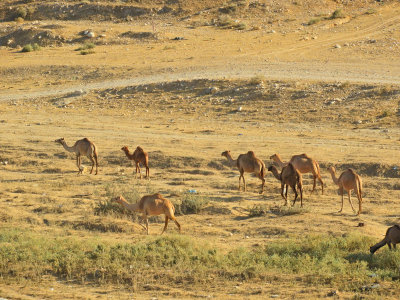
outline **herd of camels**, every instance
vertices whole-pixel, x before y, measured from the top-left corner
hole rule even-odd
[[[269,157],[277,164],[281,171],[273,165],[269,166],[268,169],[281,184],[281,196],[285,201],[285,205],[288,205],[287,195],[289,185],[293,191],[295,196],[292,206],[296,201],[299,193],[302,208],[303,193],[302,174],[307,173],[312,173],[313,177],[313,188],[311,194],[315,190],[317,178],[321,185],[322,195],[324,190],[323,182],[321,178],[319,163],[306,154],[295,155],[291,157],[289,162],[284,163],[278,153]],[[145,231],[149,234],[147,217],[165,214],[165,225],[161,234],[165,232],[169,220],[174,221],[180,231],[181,227],[174,215],[175,209],[172,203],[161,195],[157,193],[156,194],[143,196],[138,203],[130,204],[121,195],[112,200],[130,211],[137,212],[142,214],[142,220],[146,223]],[[244,173],[252,173],[262,181],[261,194],[263,193],[265,184],[266,168],[264,162],[260,159],[256,157],[254,151],[248,151],[247,153],[239,155],[235,161],[232,156],[229,150],[221,153],[221,156],[226,157],[230,164],[237,167],[240,173],[239,180],[239,191],[241,188],[241,181],[243,181],[243,188],[246,192],[246,185]],[[349,201],[354,213],[355,211],[351,199],[351,191],[354,190],[357,196],[359,207],[357,214],[358,216],[362,210],[362,182],[361,178],[354,170],[350,169],[343,172],[337,178],[335,168],[331,166],[327,169],[331,175],[333,182],[338,185],[341,196],[341,208],[338,212],[342,212],[344,199],[344,191],[347,191]],[[76,161],[78,169],[78,174],[82,174],[83,168],[81,168],[81,156],[86,156],[92,161],[91,175],[95,165],[96,169],[95,174],[98,174],[98,154],[96,145],[88,139],[84,138],[75,142],[74,146],[68,146],[63,137],[54,141],[60,144],[69,152],[76,153]],[[150,178],[150,173],[148,163],[148,154],[139,145],[131,155],[130,151],[126,145],[120,149],[124,152],[128,159],[134,161],[136,166],[136,174],[139,172],[141,178],[140,164],[146,167],[146,178]],[[370,248],[372,254],[380,248],[387,244],[390,249],[400,242],[400,228],[397,224],[388,229],[383,240]]]

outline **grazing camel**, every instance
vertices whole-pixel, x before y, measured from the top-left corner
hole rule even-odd
[[[280,174],[275,166],[269,166],[268,171],[272,172],[275,178],[277,178],[281,183],[281,195],[284,200],[285,198],[285,206],[288,205],[287,195],[288,191],[288,186],[290,186],[295,194],[295,197],[292,205],[293,207],[298,197],[297,188],[298,188],[300,192],[301,207],[303,206],[302,202],[303,198],[302,180],[302,176],[300,172],[294,168],[294,167],[291,163],[287,163],[289,164],[283,168]],[[284,190],[284,186],[286,186],[285,197],[283,193]]]
[[[373,254],[380,248],[387,244],[390,250],[392,249],[392,243],[395,250],[396,248],[396,244],[400,243],[400,227],[399,225],[395,225],[388,228],[385,237],[382,241],[371,247],[370,246],[370,250],[371,254]]]
[[[337,179],[336,174],[336,169],[332,166],[327,169],[331,174],[334,183],[339,186],[339,190],[342,197],[341,208],[338,212],[342,212],[343,208],[344,194],[343,190],[346,190],[348,194],[348,198],[351,206],[355,213],[355,210],[351,201],[351,190],[355,190],[359,203],[359,210],[357,214],[358,216],[362,210],[362,182],[361,177],[357,174],[351,169],[344,171]]]
[[[233,160],[233,159],[229,150],[222,152],[221,156],[225,156],[232,165],[235,161],[240,173],[239,182],[239,191],[240,189],[241,178],[243,179],[244,191],[246,191],[246,185],[245,180],[243,176],[244,172],[250,173],[254,173],[258,178],[262,180],[262,188],[260,194],[262,194],[264,190],[265,180],[264,178],[265,174],[265,164],[259,159],[255,155],[253,151],[249,151],[245,154],[240,154],[237,159],[238,160]]]
[[[126,153],[127,158],[134,161],[136,166],[136,177],[139,169],[140,178],[142,178],[141,170],[139,165],[140,163],[146,167],[146,178],[150,178],[148,163],[148,155],[139,145],[131,155],[129,152],[129,150],[127,146],[125,146],[120,149]]]
[[[320,182],[322,190],[323,195],[324,187],[320,172],[320,168],[318,162],[311,158],[306,154],[299,154],[301,155],[296,155],[292,156],[289,162],[302,174],[311,172],[313,175],[313,188],[311,192],[312,193],[314,192],[316,185],[316,178]],[[269,157],[273,160],[282,168],[288,164],[288,163],[283,163],[279,154],[275,154]]]
[[[143,196],[138,203],[132,204],[128,203],[121,195],[113,199],[113,200],[127,209],[133,212],[137,212],[142,213],[142,219],[145,221],[147,234],[149,234],[148,221],[147,216],[156,216],[161,214],[165,214],[165,225],[163,230],[161,234],[163,234],[167,227],[169,219],[173,220],[177,226],[180,232],[181,230],[181,226],[176,219],[174,215],[175,209],[174,205],[167,199],[163,198],[162,194],[156,193],[157,194]]]
[[[76,158],[78,169],[79,169],[78,174],[82,174],[83,168],[81,170],[81,156],[86,156],[90,159],[92,163],[92,167],[90,173],[91,175],[95,164],[96,164],[96,171],[95,175],[99,174],[98,173],[98,157],[97,148],[95,144],[88,139],[84,138],[75,142],[75,144],[71,147],[68,146],[65,141],[64,138],[62,138],[55,140],[56,143],[60,143],[68,152],[72,152],[76,154]]]

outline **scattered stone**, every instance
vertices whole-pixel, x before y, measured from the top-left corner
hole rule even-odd
[[[211,87],[206,89],[205,89],[204,93],[207,94],[214,94],[218,92],[219,90],[219,88],[217,87]]]
[[[339,291],[337,290],[333,290],[335,291],[331,291],[326,295],[329,297],[331,297],[339,295]]]
[[[237,111],[239,112],[242,111],[242,107],[240,107],[242,106],[238,107]]]
[[[279,295],[275,294],[273,294],[272,293],[271,298],[279,298]]]
[[[182,37],[175,37],[171,40],[179,40],[177,41],[181,40],[184,40],[186,38]]]
[[[339,49],[342,47],[338,44],[337,44],[333,46],[335,47],[333,48]]]

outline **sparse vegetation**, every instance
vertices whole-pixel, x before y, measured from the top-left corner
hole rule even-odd
[[[37,51],[41,50],[41,47],[36,43],[32,44],[28,44],[23,47],[21,51],[22,52],[28,52]]]
[[[314,25],[318,23],[323,19],[320,18],[314,18],[312,19],[307,22],[307,26],[308,24],[309,26]]]
[[[81,56],[82,55],[86,55],[95,53],[95,51],[93,49],[95,48],[95,44],[90,42],[87,42],[80,47],[74,50],[76,51],[80,51]]]
[[[240,281],[248,279],[262,279],[278,270],[284,275],[295,274],[312,278],[313,282],[323,282],[337,286],[342,290],[353,290],[376,280],[368,276],[371,272],[377,274],[378,278],[395,277],[399,275],[400,253],[385,251],[373,257],[366,253],[368,246],[372,243],[371,239],[358,235],[339,237],[308,236],[297,240],[285,240],[278,243],[271,243],[252,249],[233,247],[227,253],[217,248],[200,243],[189,237],[177,236],[150,237],[139,243],[109,242],[87,237],[83,243],[80,238],[67,236],[53,237],[44,234],[3,227],[0,231],[0,273],[4,279],[17,276],[28,280],[37,281],[50,272],[58,277],[82,282],[135,284],[139,290],[156,278],[158,283],[174,285],[189,282],[196,284],[205,284],[211,281]],[[160,276],[164,271],[168,270],[169,276]],[[186,273],[191,276],[180,276]]]
[[[334,11],[329,18],[330,19],[344,18],[346,17],[341,9],[338,9]]]
[[[201,195],[188,193],[185,193],[180,203],[175,204],[176,213],[177,215],[188,214],[196,214],[200,212],[209,202],[209,200],[205,197]]]
[[[266,215],[269,210],[266,205],[255,205],[249,209],[249,217],[258,217]]]

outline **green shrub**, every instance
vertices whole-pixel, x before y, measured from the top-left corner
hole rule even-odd
[[[329,18],[330,19],[344,18],[346,17],[342,11],[341,9],[336,9],[338,10],[335,10]]]
[[[201,212],[201,211],[209,202],[209,200],[203,196],[199,196],[201,195],[186,193],[184,197],[181,202],[175,205],[176,212],[178,215],[181,214],[195,214]]]
[[[21,52],[32,52],[33,50],[33,48],[31,44],[29,44],[25,45],[22,49]]]
[[[24,7],[18,7],[16,10],[16,15],[17,19],[19,17],[25,19],[28,13],[28,10]]]
[[[28,44],[23,47],[21,51],[22,52],[28,52],[37,51],[41,50],[41,47],[36,43],[32,44]]]
[[[93,50],[83,50],[79,52],[81,53],[79,54],[84,55],[93,54],[96,52]]]

